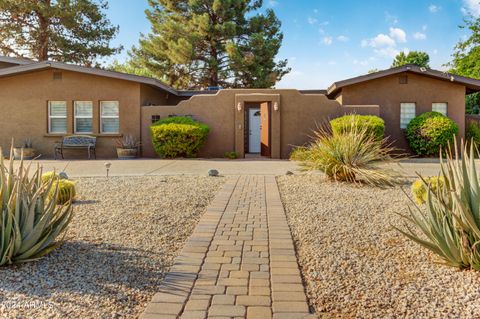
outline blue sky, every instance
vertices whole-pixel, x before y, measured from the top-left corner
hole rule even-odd
[[[264,0],[264,8],[273,8],[281,21],[284,35],[283,45],[278,57],[280,59],[288,59],[292,72],[276,85],[280,88],[319,89],[328,87],[332,82],[363,74],[374,68],[382,69],[390,66],[394,55],[401,51],[416,50],[426,51],[431,57],[430,67],[444,70],[444,64],[450,61],[453,48],[458,41],[466,36],[467,32],[459,28],[467,14],[480,15],[480,0],[396,0],[338,0],[334,1],[320,0]],[[108,16],[113,23],[120,26],[120,33],[113,43],[123,45],[126,50],[115,58],[121,61],[125,60],[127,49],[138,43],[139,33],[148,33],[150,26],[143,11],[148,7],[147,0],[110,0]]]

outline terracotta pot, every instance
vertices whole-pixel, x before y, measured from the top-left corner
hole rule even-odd
[[[137,148],[133,149],[117,148],[117,153],[118,159],[132,159],[137,158],[138,150]]]
[[[29,148],[17,147],[13,149],[14,154],[14,159],[21,159],[22,153],[22,149],[23,151],[23,159],[26,160],[32,160],[35,156],[35,149],[31,148]]]

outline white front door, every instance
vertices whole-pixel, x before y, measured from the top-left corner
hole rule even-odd
[[[260,133],[260,119],[261,121],[260,113],[260,109],[258,108],[250,108],[248,109],[249,119],[249,148],[248,152],[251,153],[260,153],[261,148]]]

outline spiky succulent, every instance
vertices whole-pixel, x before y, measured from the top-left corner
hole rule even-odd
[[[34,171],[30,172],[31,164],[25,166],[21,159],[19,166],[16,170],[12,159],[7,167],[4,162],[3,157],[0,155],[0,266],[30,261],[40,258],[54,249],[60,244],[59,238],[65,231],[72,217],[73,209],[69,201],[64,205],[57,205],[58,191],[56,179],[51,179],[49,183],[43,183],[41,168],[37,167]]]
[[[445,264],[463,269],[467,268],[471,269],[480,270],[480,180],[476,169],[474,157],[475,153],[473,144],[468,151],[462,144],[461,148],[462,156],[460,157],[457,151],[457,144],[453,155],[451,151],[447,152],[446,162],[441,161],[441,177],[445,187],[438,187],[434,192],[431,185],[427,183],[428,191],[426,202],[426,211],[422,211],[419,207],[410,208],[410,214],[404,217],[407,222],[403,229],[395,228],[412,240],[435,253],[442,259]],[[410,225],[414,226],[418,231],[411,229]]]

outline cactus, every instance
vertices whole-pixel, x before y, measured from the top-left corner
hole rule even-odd
[[[70,202],[65,205],[56,205],[59,193],[56,186],[54,187],[55,180],[51,178],[48,183],[42,183],[42,172],[39,166],[30,174],[31,164],[25,166],[22,159],[18,169],[14,169],[14,160],[10,161],[9,166],[5,165],[3,158],[0,155],[0,266],[31,261],[43,256],[59,246],[61,242],[57,240],[65,231],[72,217],[73,209]]]
[[[423,204],[427,201],[428,187],[434,193],[436,193],[438,188],[442,188],[444,185],[444,180],[442,177],[435,176],[429,177],[425,179],[418,179],[412,184],[411,191],[416,201],[419,205]]]
[[[58,182],[58,186],[57,205],[64,205],[70,201],[73,201],[76,195],[75,184],[74,182],[69,180],[63,179],[59,179]],[[56,190],[55,184],[53,184],[51,189],[50,192],[50,196],[53,197]]]

